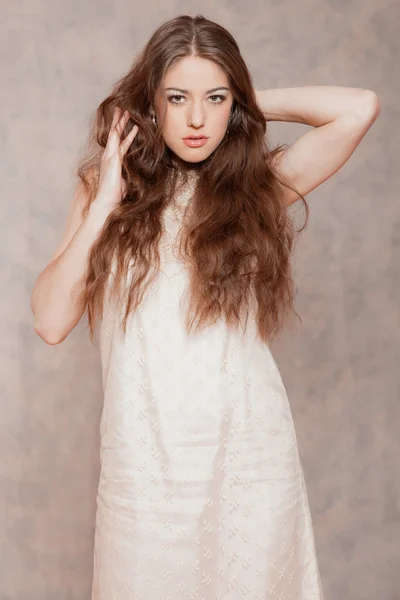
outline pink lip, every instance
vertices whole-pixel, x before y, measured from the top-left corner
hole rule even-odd
[[[189,147],[193,148],[197,148],[202,146],[206,143],[208,138],[203,136],[201,137],[192,138],[188,137],[183,139],[183,142]]]

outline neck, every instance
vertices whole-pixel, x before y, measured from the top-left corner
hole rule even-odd
[[[182,159],[174,153],[172,159],[172,163],[175,168],[180,172],[185,173],[198,173],[202,168],[202,162],[191,163]]]

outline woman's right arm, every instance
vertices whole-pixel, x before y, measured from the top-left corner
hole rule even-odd
[[[85,306],[79,305],[78,301],[85,282],[85,274],[88,264],[89,251],[101,230],[110,211],[109,207],[95,199],[91,205],[86,217],[82,218],[83,198],[79,186],[71,204],[71,209],[65,233],[61,242],[50,262],[38,277],[34,285],[31,298],[31,307],[34,317],[34,330],[48,344],[56,344],[61,343],[78,323],[85,312]]]
[[[96,198],[90,206],[87,215],[83,219],[83,207],[87,203],[82,182],[78,185],[71,204],[71,208],[64,236],[58,248],[49,263],[39,276],[34,285],[31,298],[31,307],[34,317],[34,330],[48,344],[59,344],[79,322],[86,309],[79,301],[86,279],[86,273],[90,251],[108,216],[120,202],[126,188],[121,172],[123,158],[137,134],[138,128],[135,124],[121,143],[121,136],[131,116],[126,110],[123,114],[119,107],[115,107],[113,119],[104,152],[102,157]]]

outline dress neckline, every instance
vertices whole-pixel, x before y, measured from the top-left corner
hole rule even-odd
[[[171,203],[180,213],[184,211],[189,203],[193,195],[198,177],[198,173],[195,171],[188,171],[186,182],[184,177],[179,173],[178,176],[176,188],[174,196]]]

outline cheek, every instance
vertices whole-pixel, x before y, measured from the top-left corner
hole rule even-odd
[[[228,125],[230,114],[230,109],[228,108],[226,109],[224,108],[216,115],[214,120],[213,127],[222,135],[224,135]]]
[[[231,106],[227,105],[226,105],[222,107],[219,113],[219,119],[224,126],[227,127],[230,116],[231,110]]]
[[[163,134],[169,137],[174,137],[178,131],[182,128],[182,117],[180,120],[178,114],[171,111],[166,114],[163,129]]]

